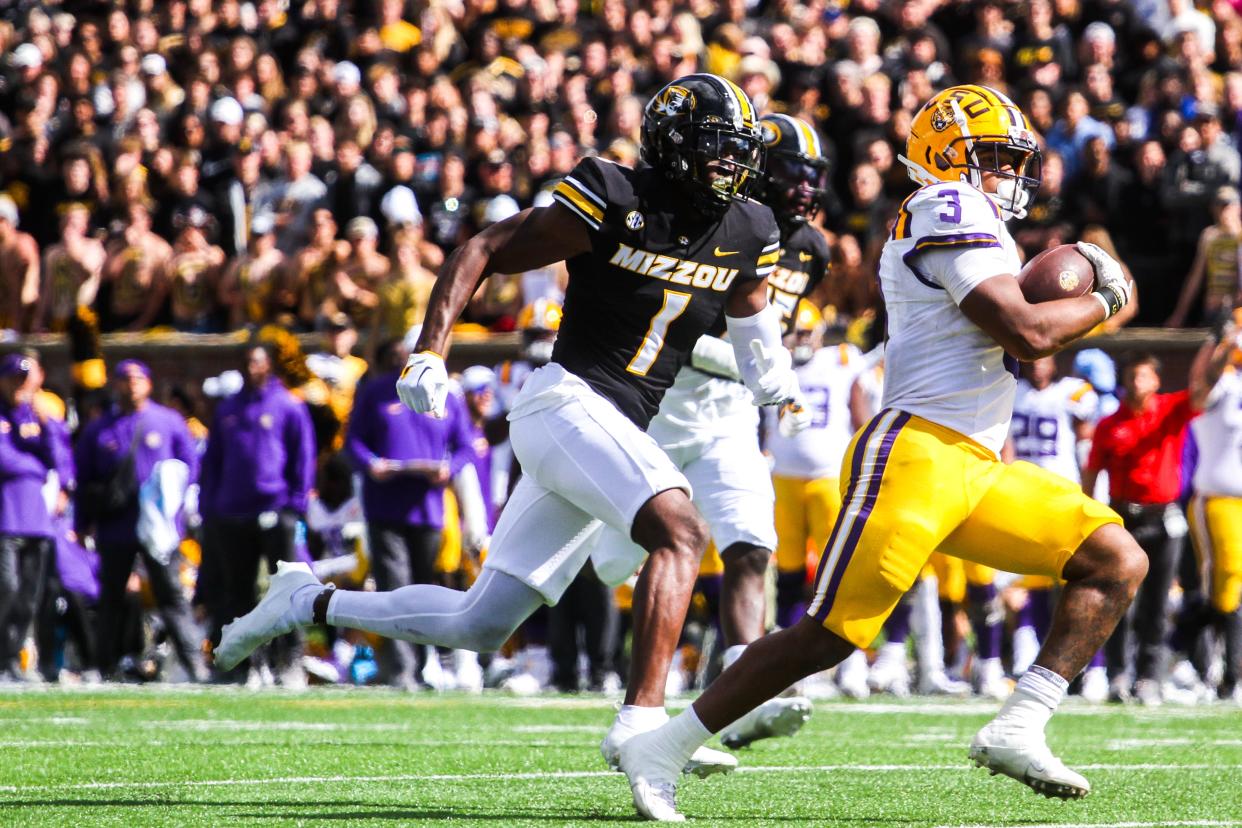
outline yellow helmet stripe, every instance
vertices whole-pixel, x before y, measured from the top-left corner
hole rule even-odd
[[[728,89],[733,95],[739,107],[744,125],[750,127],[754,125],[754,114],[752,106],[747,96],[743,90],[734,83],[726,78],[722,78]]]
[[[813,131],[802,119],[795,119],[801,140],[804,145],[803,152],[814,158],[818,158],[820,155],[818,145],[818,140]]]

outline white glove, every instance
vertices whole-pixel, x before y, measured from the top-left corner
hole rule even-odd
[[[751,388],[755,404],[759,406],[781,405],[795,401],[800,397],[800,390],[797,376],[792,367],[792,358],[790,353],[785,347],[767,348],[758,338],[750,341],[750,348],[761,374],[755,381],[755,387]]]
[[[1077,249],[1092,265],[1095,272],[1096,287],[1093,293],[1103,305],[1106,311],[1106,318],[1113,316],[1128,304],[1131,297],[1132,285],[1125,275],[1121,265],[1106,252],[1095,244],[1080,241],[1075,244]]]
[[[443,358],[429,351],[424,351],[410,356],[396,384],[399,399],[407,407],[419,413],[428,413],[437,418],[444,418],[446,399],[449,386],[447,372]]]
[[[812,412],[799,401],[795,399],[782,408],[779,415],[778,430],[782,437],[790,438],[804,430],[811,425],[813,418]]]

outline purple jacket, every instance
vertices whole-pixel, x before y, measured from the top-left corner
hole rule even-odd
[[[476,425],[467,416],[469,433],[471,437],[471,449],[469,453],[469,460],[474,465],[478,478],[482,495],[487,512],[488,532],[494,531],[497,517],[493,500],[492,485],[492,462],[493,450],[486,437],[482,428]]]
[[[451,394],[447,398],[445,419],[438,419],[409,410],[400,401],[396,392],[397,372],[391,372],[370,381],[359,390],[350,419],[346,447],[363,475],[362,503],[367,520],[443,528],[443,486],[434,486],[423,477],[411,474],[398,474],[383,482],[376,481],[367,472],[375,459],[445,461],[449,463],[450,474],[454,474],[470,461],[473,453],[469,415],[461,399]]]
[[[61,477],[63,486],[70,487],[73,479],[72,465],[67,454],[62,425],[54,421],[42,422],[29,404],[21,403],[11,408],[0,402],[0,534],[45,537],[53,536],[52,522],[45,503],[42,490],[50,470],[56,469]]]
[[[78,438],[74,451],[77,470],[78,492],[75,513],[80,535],[89,533],[90,527],[83,524],[95,511],[80,499],[90,483],[109,481],[132,448],[136,481],[140,485],[148,479],[155,464],[165,459],[177,459],[189,466],[191,482],[195,479],[198,465],[194,442],[181,415],[169,408],[149,401],[139,412],[126,413],[116,406],[87,425]],[[94,529],[97,543],[104,545],[125,545],[138,543],[136,531],[138,511],[136,502],[128,509],[99,518]]]
[[[312,424],[307,406],[274,377],[263,389],[253,390],[248,387],[221,402],[217,409],[203,458],[200,488],[200,510],[204,517],[254,518],[268,511],[291,510],[303,515],[314,480],[316,450]]]

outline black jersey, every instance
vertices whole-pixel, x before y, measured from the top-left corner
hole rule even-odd
[[[787,238],[783,239],[779,257],[774,271],[769,276],[769,301],[781,311],[784,333],[791,333],[799,300],[807,296],[826,277],[830,263],[830,248],[822,233],[810,225],[800,224]]]
[[[588,225],[592,249],[566,262],[569,275],[561,325],[551,359],[580,377],[645,431],[678,370],[687,362],[694,343],[721,317],[732,286],[772,274],[779,252],[779,231],[770,209],[754,201],[735,201],[721,218],[709,220],[684,207],[672,185],[650,166],[632,169],[595,158],[586,158],[556,187],[552,196]]]

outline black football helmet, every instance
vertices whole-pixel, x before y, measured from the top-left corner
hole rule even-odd
[[[789,227],[807,222],[817,213],[826,191],[829,166],[828,159],[824,156],[820,138],[813,126],[798,118],[783,114],[768,114],[761,119],[760,128],[766,151],[765,169],[756,186],[755,197],[772,209],[781,227]]]
[[[699,73],[677,79],[662,88],[646,105],[642,131],[642,159],[684,189],[696,209],[708,216],[722,216],[734,199],[742,199],[763,169],[763,145],[753,106],[747,96],[736,84],[716,75]]]

